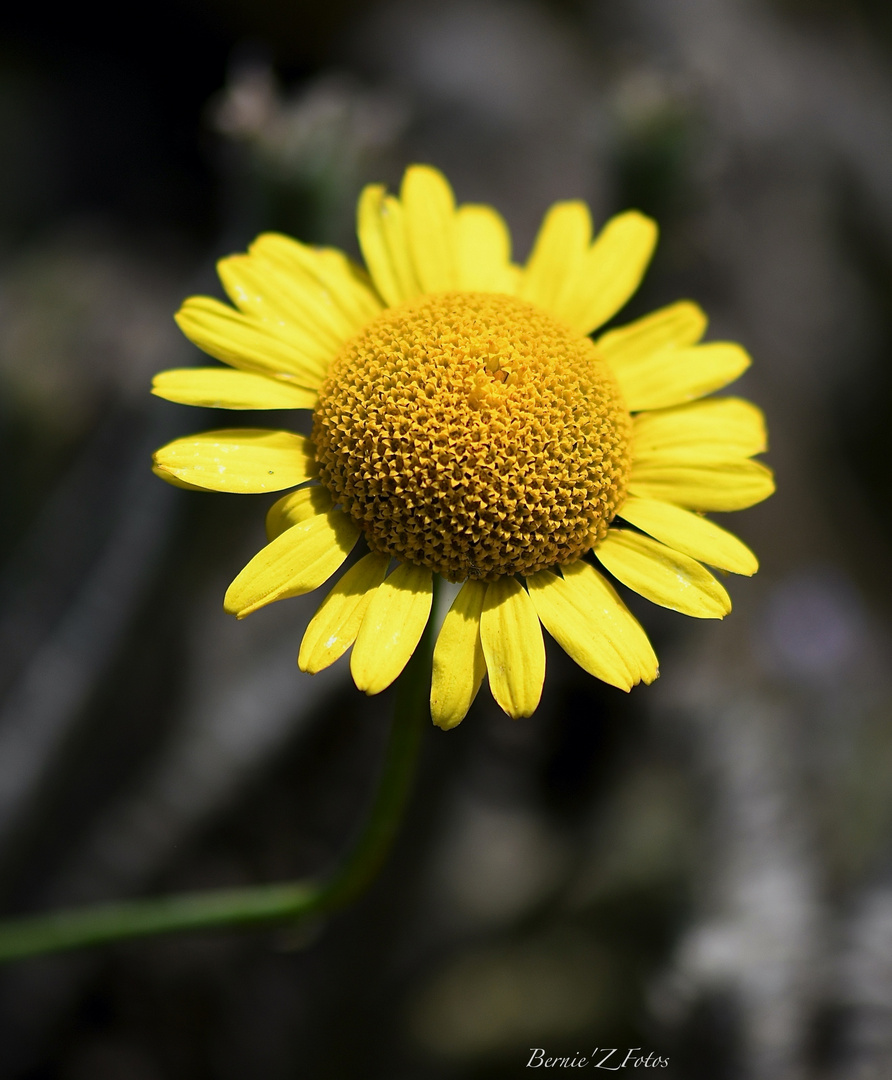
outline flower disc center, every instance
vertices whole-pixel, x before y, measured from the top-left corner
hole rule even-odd
[[[322,482],[364,532],[372,549],[431,569],[452,580],[526,574],[575,560],[603,538],[625,495],[629,466],[630,419],[611,373],[591,342],[525,301],[502,294],[448,293],[425,296],[385,311],[342,348],[320,392],[313,431]]]

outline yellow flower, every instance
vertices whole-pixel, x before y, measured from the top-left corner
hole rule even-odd
[[[315,590],[339,570],[362,536],[369,550],[339,578],[307,627],[298,661],[304,671],[319,672],[352,647],[351,670],[357,687],[372,695],[393,683],[416,648],[431,612],[434,574],[463,583],[441,627],[434,653],[431,705],[434,722],[447,729],[463,720],[486,673],[496,702],[513,717],[530,715],[538,705],[546,672],[542,627],[589,673],[624,690],[658,675],[656,656],[642,628],[587,553],[618,581],[656,603],[699,618],[722,618],[732,606],[724,588],[702,564],[749,576],[758,568],[751,550],[700,512],[742,510],[772,494],[772,473],[752,457],[766,448],[762,412],[743,399],[704,397],[736,379],[751,362],[739,344],[701,341],[707,318],[695,303],[681,301],[592,340],[589,335],[619,311],[637,288],[656,245],[656,225],[637,211],[614,216],[593,240],[589,210],[581,201],[556,204],[546,215],[526,265],[512,263],[508,227],[490,206],[456,205],[448,181],[435,169],[416,165],[406,171],[399,199],[371,184],[358,200],[358,236],[368,273],[337,250],[308,247],[279,234],[262,234],[246,254],[223,259],[217,268],[235,308],[206,296],[187,299],[176,319],[193,343],[230,367],[178,369],[157,375],[153,392],[169,400],[203,407],[314,410],[312,438],[279,429],[225,429],[176,440],[155,454],[155,471],[171,483],[195,489],[234,492],[294,491],[275,502],[266,518],[269,542],[231,583],[224,606],[241,618],[269,602]]]

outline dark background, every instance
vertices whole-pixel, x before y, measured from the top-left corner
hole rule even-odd
[[[508,721],[484,692],[457,731],[427,733],[419,784],[395,853],[373,890],[350,911],[300,931],[197,934],[18,964],[0,972],[0,1076],[24,1080],[216,1080],[365,1077],[497,1080],[520,1075],[534,1046],[557,1056],[636,1046],[671,1060],[658,1074],[680,1080],[878,1080],[892,1074],[892,730],[890,726],[892,321],[892,17],[880,0],[567,0],[559,4],[498,0],[299,3],[171,0],[144,8],[18,6],[4,17],[0,47],[0,478],[0,904],[8,915],[103,899],[296,878],[328,865],[356,828],[372,787],[393,699],[358,695],[343,662],[311,680],[293,662],[317,595],[286,602],[237,623],[220,610],[227,583],[261,544],[266,498],[200,495],[167,488],[147,470],[150,451],[174,436],[229,422],[150,397],[151,374],[198,359],[170,318],[187,294],[216,290],[212,263],[270,227],[355,250],[352,209],[363,182],[397,180],[412,160],[443,167],[462,201],[490,201],[507,215],[522,259],[545,209],[558,198],[585,197],[598,220],[632,205],[659,218],[662,241],[647,281],[622,318],[689,295],[712,315],[711,336],[743,341],[755,362],[738,387],[767,411],[779,494],[728,522],[761,556],[759,576],[729,582],[736,610],[724,623],[700,623],[630,599],[658,648],[662,679],[627,696],[591,680],[551,647],[543,705],[531,720]]]

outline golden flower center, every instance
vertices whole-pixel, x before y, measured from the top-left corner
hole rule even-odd
[[[385,311],[345,345],[334,361],[320,393],[313,432],[322,483],[365,533],[371,549],[427,567],[452,580],[522,574],[573,561],[602,539],[625,495],[631,422],[611,373],[591,342],[529,303],[507,295],[457,292],[425,296]]]

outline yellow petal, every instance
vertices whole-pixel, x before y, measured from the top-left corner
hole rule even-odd
[[[405,563],[397,567],[376,590],[362,621],[351,656],[351,670],[356,686],[369,695],[379,693],[392,683],[402,671],[417,646],[429,618],[432,602],[432,575],[429,569]]]
[[[602,542],[594,549],[594,553],[609,572],[625,585],[657,604],[697,618],[723,618],[731,609],[730,598],[721,584],[698,562],[648,537],[626,530],[611,528]]]
[[[365,273],[338,249],[312,247],[284,235],[275,233],[263,233],[249,246],[250,253],[290,274],[297,274],[303,281],[310,280],[317,289],[315,300],[325,309],[336,308],[354,333],[381,312],[382,305]]]
[[[546,214],[535,240],[532,252],[521,274],[518,286],[518,295],[557,316],[562,318],[561,297],[566,290],[571,289],[580,273],[591,239],[591,218],[588,206],[579,200],[554,204]]]
[[[408,248],[403,210],[398,200],[386,195],[383,185],[368,185],[361,194],[358,205],[357,234],[364,259],[374,285],[388,305],[392,306],[421,293]]]
[[[231,300],[246,315],[262,322],[282,334],[294,334],[301,341],[308,340],[329,354],[335,353],[352,332],[346,322],[341,333],[332,324],[333,309],[326,310],[319,301],[318,292],[303,274],[282,272],[274,263],[251,255],[236,255],[219,260],[217,264],[218,274]]]
[[[269,510],[266,517],[266,531],[268,540],[271,541],[294,525],[313,517],[327,513],[333,508],[333,502],[331,496],[325,487],[317,484],[299,489],[278,500]]]
[[[633,419],[633,444],[635,461],[641,461],[661,455],[697,455],[715,460],[728,461],[761,453],[767,448],[767,437],[763,413],[756,406],[740,398],[727,397],[707,399],[672,408],[638,414]]]
[[[718,342],[687,348],[667,348],[613,368],[627,406],[631,411],[658,409],[681,404],[704,396],[728,384],[737,378],[749,367],[751,360],[743,348],[735,343]]]
[[[211,431],[173,441],[153,454],[154,472],[165,479],[174,479],[204,490],[243,493],[275,491],[301,484],[315,475],[317,468],[309,439],[301,435],[283,431],[244,428]]]
[[[369,553],[347,570],[323,601],[305,632],[299,652],[298,663],[301,670],[314,674],[335,662],[354,643],[365,613],[375,591],[383,580],[390,560],[388,556],[377,553]]]
[[[286,327],[250,318],[214,298],[198,296],[187,299],[175,317],[182,332],[203,351],[235,368],[286,378],[310,390],[317,390],[324,379],[336,350],[323,346],[319,341],[295,327]]]
[[[468,580],[461,588],[445,618],[437,640],[433,656],[433,672],[430,703],[433,722],[444,730],[454,727],[463,720],[475,698],[486,672],[486,667],[480,637],[480,618],[487,587],[483,581]]]
[[[750,549],[735,536],[707,519],[682,508],[661,501],[628,496],[620,510],[619,516],[668,546],[707,564],[735,573],[750,576],[758,570],[758,561]]]
[[[538,705],[541,696],[545,672],[545,652],[539,620],[533,602],[521,584],[514,577],[504,577],[488,584],[481,615],[480,636],[492,693],[499,706],[509,715],[515,718],[532,715]]]
[[[301,408],[316,408],[317,393],[289,382],[254,373],[223,368],[181,368],[161,372],[153,378],[152,393],[161,398],[178,403],[204,407],[243,410]]]
[[[650,684],[658,674],[657,659],[644,631],[619,598],[611,586],[587,563],[579,561],[563,568],[564,577],[543,570],[527,578],[529,593],[541,621],[553,638],[582,668],[601,680],[626,691],[643,679]]]
[[[751,460],[725,462],[681,463],[677,465],[670,460],[661,459],[633,463],[629,486],[629,494],[672,503],[689,509],[705,511],[731,511],[744,509],[764,500],[774,492],[775,486],[772,472],[761,463]]]
[[[342,511],[333,510],[328,513],[312,516],[289,528],[265,547],[252,559],[231,584],[224,599],[225,610],[241,618],[274,601],[307,593],[318,587],[340,567],[359,538],[359,530]]]
[[[683,347],[695,345],[699,342],[707,326],[707,317],[699,306],[689,301],[680,301],[656,311],[622,327],[609,331],[598,338],[596,344],[599,351],[618,373],[626,364],[634,364],[656,352],[668,347]]]
[[[658,230],[654,221],[635,210],[614,217],[607,222],[586,254],[571,290],[562,295],[557,313],[570,325],[584,334],[589,334],[619,311],[636,291],[651,259],[657,240]]]
[[[605,632],[617,643],[617,647],[623,647],[633,675],[637,673],[641,680],[649,684],[659,676],[657,658],[644,630],[622,601],[613,587],[591,564],[579,559],[575,564],[563,566],[561,570],[564,579],[580,592],[592,607],[609,609],[610,617],[616,621],[616,638],[612,637],[614,631],[608,631],[605,620]]]
[[[404,212],[409,249],[419,284],[424,292],[450,291],[457,288],[455,202],[451,187],[441,172],[429,166],[414,165],[406,169],[401,186],[401,200]]]
[[[401,286],[388,249],[380,218],[385,192],[385,185],[371,184],[363,188],[357,206],[357,235],[364,260],[376,289],[388,305],[395,305],[401,298]]]
[[[462,290],[513,294],[517,288],[521,269],[511,263],[511,236],[504,219],[491,207],[466,203],[458,208],[456,221],[457,235],[458,288]]]

